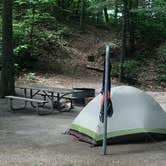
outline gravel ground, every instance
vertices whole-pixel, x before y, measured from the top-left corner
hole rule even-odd
[[[79,107],[75,107],[75,109],[70,112],[58,113],[57,111],[53,114],[45,116],[38,116],[34,110],[29,109],[25,111],[10,112],[8,104],[6,99],[0,99],[0,166],[57,166],[102,166],[114,165],[121,166],[166,166],[166,141],[161,142],[143,143],[128,144],[118,145],[111,145],[107,147],[108,155],[102,157],[102,147],[95,147],[91,148],[89,144],[77,141],[73,138],[71,136],[65,135],[63,133],[79,112],[83,108]],[[151,95],[158,101],[166,112],[166,92],[147,92]],[[96,84],[92,87],[96,87]],[[99,86],[97,83],[97,89]]]

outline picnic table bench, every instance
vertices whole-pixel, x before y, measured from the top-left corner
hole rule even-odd
[[[26,108],[27,104],[27,102],[33,102],[37,103],[36,107],[35,108],[37,109],[37,113],[40,114],[39,107],[40,107],[44,106],[42,105],[48,102],[47,101],[36,99],[29,98],[17,96],[6,96],[4,97],[10,100],[10,106],[11,110],[15,111],[16,110],[21,110]],[[15,108],[13,106],[13,100],[20,100],[25,102],[23,107]]]
[[[65,111],[60,108],[62,108],[61,105],[63,103],[69,102],[71,103],[70,108],[66,111],[70,111],[73,107],[72,101],[75,100],[75,97],[72,97],[72,94],[75,93],[80,93],[81,91],[70,89],[61,88],[51,87],[40,86],[32,85],[16,85],[15,88],[18,89],[23,90],[24,97],[18,96],[6,96],[10,101],[10,107],[12,110],[25,109],[27,105],[28,101],[31,105],[31,106],[37,109],[38,114],[40,114],[39,108],[42,107],[44,107],[45,104],[50,103],[51,103],[51,109],[50,113],[52,113],[53,112],[55,108],[60,112]],[[13,105],[13,100],[20,100],[25,101],[25,103],[24,107],[20,108],[14,108]],[[42,99],[41,100],[41,95],[44,98]],[[65,100],[65,101],[62,100],[66,99]],[[36,105],[33,104],[36,103]]]

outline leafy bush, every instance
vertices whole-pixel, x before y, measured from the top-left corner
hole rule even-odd
[[[141,42],[145,43],[148,47],[149,49],[149,46],[155,46],[157,45],[164,40],[164,36],[166,35],[166,28],[165,30],[166,22],[166,13],[165,2],[163,2],[163,5],[159,4],[154,4],[157,2],[154,2],[152,7],[150,8],[140,8],[135,10],[131,10],[136,13],[137,13],[137,19],[133,21],[136,23],[137,27],[137,38],[140,44],[140,42]]]
[[[1,72],[2,64],[2,59],[0,55],[0,70]]]
[[[31,55],[30,49],[31,51],[31,46],[27,44],[23,44],[25,45],[21,45],[17,46],[14,50],[15,62],[17,64],[17,68],[19,67],[21,69],[25,69],[23,68],[29,69],[33,68],[35,62],[35,58]]]
[[[146,50],[142,49],[143,50],[136,50],[133,54],[132,56],[134,56],[136,60],[144,62],[142,61],[146,61],[148,54]]]
[[[122,81],[126,82],[130,84],[135,84],[137,82],[137,78],[139,67],[139,62],[138,62],[135,60],[125,60],[122,67],[123,69],[122,77]],[[120,66],[119,62],[114,62],[112,66],[112,76],[114,77],[118,77],[119,75],[119,68],[120,70],[119,64]]]
[[[157,54],[156,59],[157,65],[158,71],[157,69],[158,73],[158,79],[159,83],[164,83],[165,85],[166,81],[166,43],[163,43],[157,50]]]
[[[0,16],[0,68],[1,70],[2,58],[2,25],[1,27],[2,23],[2,18]]]
[[[157,50],[157,57],[156,57],[159,63],[162,64],[166,64],[166,43],[163,43]]]
[[[112,73],[111,73],[113,77],[118,77],[119,75],[119,63],[118,62],[114,62],[112,66]]]
[[[21,67],[16,63],[14,65],[15,70],[15,74],[18,75],[19,75],[21,71]]]
[[[135,84],[137,82],[137,78],[139,66],[139,63],[137,61],[133,60],[125,60],[123,64],[123,75],[122,77],[123,81],[128,82],[130,84]]]
[[[36,76],[36,73],[30,72],[26,74],[27,78],[31,80],[35,80]]]
[[[27,34],[26,31],[26,26],[25,22],[22,22],[14,21],[13,26],[13,32],[14,30],[13,37],[14,47],[18,46],[18,45],[23,43],[26,39],[25,38]]]
[[[159,75],[158,78],[159,82],[165,84],[166,82],[166,74],[162,74],[164,75]]]

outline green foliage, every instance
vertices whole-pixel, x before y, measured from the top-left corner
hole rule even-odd
[[[36,61],[36,57],[35,52],[37,52],[36,49],[38,49],[39,41],[41,42],[40,38],[41,39],[44,38],[42,41],[45,41],[45,39],[51,33],[47,33],[49,29],[54,29],[55,31],[56,25],[56,18],[50,15],[50,13],[46,12],[41,12],[40,10],[43,4],[49,2],[47,1],[34,0],[28,1],[17,0],[19,1],[15,1],[16,9],[18,9],[24,6],[24,10],[19,13],[19,11],[15,10],[14,11],[14,17],[13,26],[14,34],[13,32],[14,45],[14,49],[15,63],[16,73],[24,69],[31,69],[33,68]]]
[[[117,62],[113,62],[112,69],[112,73],[111,73],[113,77],[118,77],[119,75],[119,63]]]
[[[26,32],[27,34],[26,30],[26,26],[25,22],[22,22],[14,21],[13,26],[13,33],[14,31],[13,35],[14,47],[18,45],[23,43],[25,39],[26,34],[27,36]]]
[[[166,74],[162,74],[164,75],[159,75],[158,78],[159,82],[164,84],[165,86],[166,80]]]
[[[70,34],[70,29],[69,28],[64,26],[65,27],[59,27],[55,33],[53,34],[58,35],[66,35]]]
[[[164,64],[159,64],[158,66],[159,70],[158,70],[160,74],[165,73],[166,73],[166,62],[165,64],[163,63]]]
[[[123,69],[123,74],[122,81],[127,82],[129,84],[133,84],[137,83],[137,79],[139,68],[139,62],[135,60],[125,60],[122,67]],[[119,75],[119,64],[120,66],[119,62],[113,62],[112,69],[112,76],[114,77],[118,77]]]
[[[2,25],[1,27],[2,23],[2,18],[0,16],[0,67],[2,63]]]
[[[137,82],[137,78],[139,67],[139,63],[137,61],[133,60],[125,60],[123,64],[123,81],[130,83],[128,84],[133,84]]]
[[[27,78],[31,80],[35,80],[36,78],[36,73],[30,72],[26,74]]]
[[[26,44],[22,45],[17,46],[14,50],[15,62],[17,65],[17,69],[15,70],[22,69],[29,69],[33,68],[35,62],[35,58],[32,56],[31,55],[31,51],[30,53],[31,48],[30,45]]]
[[[15,70],[15,74],[18,75],[19,75],[22,70],[21,70],[20,66],[16,63],[14,65]]]
[[[69,22],[73,21],[75,24],[79,22],[81,14],[81,0],[15,0],[13,8],[13,27],[15,66],[17,73],[25,68],[29,69],[33,68],[37,57],[43,48],[49,48],[49,42],[53,42],[62,46],[66,44],[64,40],[62,40],[61,36],[71,34],[70,29],[66,26],[61,23],[64,22]],[[147,50],[152,49],[159,44],[165,40],[166,32],[166,4],[165,0],[153,0],[151,6],[141,6],[137,9],[132,9],[131,12],[135,14],[132,21],[135,23],[135,39],[137,46],[140,49],[132,54],[136,60],[144,60],[147,56]],[[104,26],[104,18],[103,9],[106,8],[112,12],[112,14],[109,14],[109,23],[114,23],[118,24],[114,17],[115,4],[115,0],[85,0],[84,3],[84,21],[90,23],[98,23]],[[131,60],[126,60],[123,65],[124,72],[123,75],[123,80],[132,83],[137,79],[138,66],[138,62]],[[166,67],[165,53],[166,47],[162,46],[157,52],[157,57],[156,57],[158,65],[159,81],[165,81],[165,75]],[[2,20],[0,16],[0,63],[1,65],[2,35]],[[112,74],[117,77],[119,73],[119,63],[115,63],[113,65]],[[118,3],[118,10],[121,15],[123,6],[123,1],[119,0]],[[0,14],[2,10],[2,3],[0,3]],[[57,38],[55,37],[51,38],[51,36],[58,36]],[[120,24],[121,26],[121,19],[119,19]],[[120,29],[115,28],[118,32]],[[130,28],[128,26],[128,31]]]
[[[1,71],[2,63],[2,55],[0,53],[0,69]]]
[[[159,43],[165,39],[166,33],[166,3],[160,1],[160,4],[159,1],[154,1],[151,7],[145,7],[137,9],[132,10],[132,12],[137,14],[136,18],[134,18],[133,23],[134,21],[137,26],[136,30],[137,34],[137,38],[139,42],[141,41],[147,45],[147,47],[159,45],[157,44]]]
[[[166,64],[166,42],[162,44],[157,50],[157,58],[159,63],[162,64]]]
[[[166,84],[166,43],[163,43],[157,50],[156,55],[156,59],[158,70],[158,80],[161,84],[162,83]]]
[[[132,57],[133,55],[135,59],[139,61],[142,61],[142,64],[145,60],[146,61],[148,54],[147,50],[145,50],[144,48],[140,50],[136,50],[133,54]]]
[[[101,1],[93,0],[91,4],[87,9],[87,10],[93,12],[91,13],[95,13],[102,12],[105,7],[107,8],[111,6],[112,5],[113,7],[114,2],[112,1]]]

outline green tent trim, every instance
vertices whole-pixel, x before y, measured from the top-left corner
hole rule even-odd
[[[124,130],[114,131],[107,133],[107,138],[108,138],[126,135],[140,133],[155,133],[166,134],[166,129],[154,128],[138,128],[136,129],[132,129]],[[71,124],[69,128],[75,130],[84,134],[92,138],[97,141],[103,140],[102,139],[103,136],[101,135],[99,135],[95,132],[86,128],[80,126],[76,124]]]

